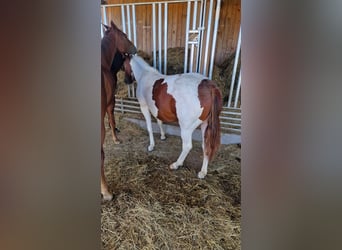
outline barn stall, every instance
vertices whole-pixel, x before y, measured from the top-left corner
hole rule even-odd
[[[115,112],[117,125],[120,130],[119,136],[123,143],[117,146],[113,143],[107,126],[105,146],[105,170],[108,183],[115,196],[114,201],[102,203],[101,229],[102,249],[240,249],[240,137],[241,132],[240,57],[240,1],[233,0],[227,1],[138,1],[109,1],[101,5],[101,21],[106,24],[112,20],[124,31],[139,50],[138,54],[153,66],[163,73],[171,74],[187,72],[199,72],[216,81],[224,97],[224,108],[220,116],[222,135],[220,149],[208,167],[208,174],[204,180],[197,179],[197,173],[201,168],[202,156],[201,139],[196,130],[193,136],[193,147],[185,161],[184,166],[173,172],[167,168],[178,156],[181,150],[181,141],[177,124],[166,124],[167,141],[158,140],[159,135],[155,134],[156,146],[153,152],[147,152],[148,134],[144,128],[145,123],[135,96],[135,84],[128,86],[124,84],[122,71],[118,75],[118,89],[116,94],[117,100]]]

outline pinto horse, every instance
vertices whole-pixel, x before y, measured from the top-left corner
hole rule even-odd
[[[155,117],[160,128],[161,136],[161,140],[165,139],[165,133],[163,129],[162,122],[178,122],[181,130],[182,147],[182,151],[176,162],[170,165],[170,169],[176,169],[181,166],[192,147],[192,135],[194,130],[201,124],[202,137],[203,161],[201,171],[197,174],[200,179],[206,177],[208,162],[212,159],[220,144],[220,124],[219,115],[222,109],[222,98],[221,93],[214,82],[197,73],[189,73],[174,75],[163,75],[149,65],[139,56],[133,55],[130,60],[130,64],[133,75],[137,82],[137,87],[136,94],[143,114],[147,123],[147,128],[149,135],[150,143],[148,147],[148,151],[152,151],[155,145],[152,129],[150,112]]]
[[[115,143],[121,143],[117,137],[115,129],[114,109],[115,105],[115,92],[117,79],[116,76],[117,70],[115,73],[116,68],[121,68],[125,60],[118,60],[119,64],[118,67],[114,67],[115,74],[113,74],[113,63],[116,56],[126,56],[137,52],[136,48],[123,32],[111,21],[111,26],[105,26],[106,30],[101,41],[101,193],[105,201],[106,200],[112,200],[112,194],[108,191],[108,187],[104,173],[104,156],[103,145],[105,137],[105,128],[104,121],[105,115],[107,112],[109,121],[112,131],[113,139]]]

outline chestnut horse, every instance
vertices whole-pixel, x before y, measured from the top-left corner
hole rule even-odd
[[[194,130],[201,124],[202,137],[203,161],[201,171],[197,174],[200,179],[206,177],[208,162],[212,159],[220,144],[220,124],[219,115],[222,109],[222,97],[220,91],[214,82],[197,73],[189,73],[173,75],[163,75],[147,63],[139,56],[133,55],[130,60],[130,64],[133,75],[137,82],[137,88],[136,93],[140,106],[142,112],[145,118],[149,135],[150,143],[148,147],[148,151],[152,151],[155,145],[152,131],[150,111],[156,119],[160,127],[161,139],[165,139],[165,133],[162,126],[162,122],[174,122],[178,121],[181,131],[182,147],[182,151],[176,162],[170,165],[170,169],[176,169],[181,166],[192,147],[192,135]]]
[[[111,21],[111,26],[106,26],[106,31],[104,32],[104,36],[101,41],[101,194],[105,200],[112,200],[112,194],[108,191],[108,187],[104,173],[104,156],[103,145],[105,137],[105,127],[104,122],[105,114],[107,113],[112,132],[114,143],[120,143],[120,142],[116,135],[114,113],[115,102],[116,76],[116,70],[115,75],[111,72],[115,56],[118,53],[125,57],[130,54],[134,54],[137,52],[136,48],[123,32]],[[121,68],[124,61],[122,60],[118,60],[120,65],[114,68]]]

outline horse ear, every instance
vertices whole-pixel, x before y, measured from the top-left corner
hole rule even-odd
[[[111,19],[111,25],[113,29],[116,29],[117,28],[113,21]]]
[[[101,24],[106,28],[104,29],[109,30],[110,28],[111,27],[103,23]]]

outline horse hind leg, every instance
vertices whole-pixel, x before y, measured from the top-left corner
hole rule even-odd
[[[165,132],[163,126],[163,124],[161,120],[157,119],[157,122],[159,126],[160,130],[160,135],[161,133],[160,139],[162,140],[166,140]]]
[[[205,144],[205,140],[204,135],[205,137],[205,131],[208,125],[207,120],[201,124],[202,140],[203,159],[202,167],[200,172],[198,174],[198,178],[202,179],[206,176],[207,172],[207,170],[209,159],[207,154],[206,153]]]
[[[114,112],[114,105],[110,105],[107,109],[107,113],[110,127],[111,129],[113,140],[115,144],[120,144],[121,142],[118,138],[117,133],[115,121]]]

